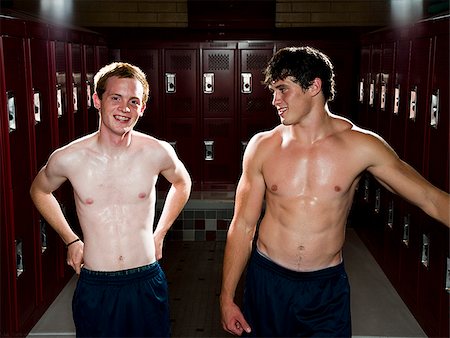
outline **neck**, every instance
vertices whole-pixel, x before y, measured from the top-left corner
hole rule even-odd
[[[333,119],[332,114],[329,112],[327,104],[325,107],[321,107],[312,114],[309,114],[307,118],[295,124],[287,126],[291,138],[296,141],[306,144],[312,144],[315,142],[324,138],[330,134],[332,127],[332,123]]]

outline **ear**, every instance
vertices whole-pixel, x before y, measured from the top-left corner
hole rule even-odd
[[[143,104],[140,111],[138,115],[140,116],[138,117],[142,117],[146,108],[146,104]]]
[[[98,97],[97,93],[94,93],[92,97],[93,99],[94,107],[99,110],[100,110],[101,104],[101,99]]]
[[[322,82],[320,78],[315,78],[312,82],[309,88],[308,89],[313,96],[315,96],[321,92],[322,88]]]

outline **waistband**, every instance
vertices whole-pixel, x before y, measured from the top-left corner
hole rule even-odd
[[[134,268],[116,271],[98,271],[90,270],[86,268],[82,267],[80,274],[80,280],[87,282],[109,282],[107,283],[115,282],[119,283],[128,282],[145,278],[151,278],[156,276],[162,271],[158,261],[154,261],[156,262],[150,264]]]
[[[288,269],[277,264],[266,257],[255,248],[252,253],[251,261],[261,267],[272,271],[287,278],[297,280],[310,280],[325,279],[340,275],[343,273],[346,274],[345,270],[344,261],[335,266],[313,271],[300,272]]]

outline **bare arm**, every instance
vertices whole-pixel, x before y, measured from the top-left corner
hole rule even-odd
[[[50,225],[59,235],[66,245],[78,238],[68,223],[61,209],[60,205],[52,193],[61,186],[67,179],[59,173],[60,170],[57,157],[60,155],[52,155],[47,164],[43,167],[35,178],[30,189],[30,195],[37,209]],[[67,261],[75,270],[78,274],[82,263],[83,242],[78,242],[69,246],[68,251]]]
[[[376,143],[372,150],[371,158],[375,159],[374,162],[368,169],[386,188],[399,195],[420,208],[429,215],[449,227],[450,209],[450,201],[449,194],[439,189],[430,183],[413,168],[399,158],[392,149],[381,142],[374,142]]]
[[[162,258],[162,247],[164,238],[167,232],[182,210],[186,203],[190,195],[191,187],[191,179],[184,165],[177,157],[173,149],[169,146],[168,150],[170,158],[171,166],[160,173],[172,184],[167,195],[161,215],[154,233],[156,252],[156,259],[158,260]]]
[[[234,301],[235,293],[237,285],[245,268],[251,253],[252,243],[255,232],[257,222],[260,216],[265,190],[265,183],[260,169],[255,158],[255,146],[250,142],[243,160],[243,172],[237,188],[235,206],[234,216],[228,232],[225,250],[223,268],[222,286],[220,298],[220,302],[223,328],[232,334],[241,335],[244,330],[250,333],[250,328]]]

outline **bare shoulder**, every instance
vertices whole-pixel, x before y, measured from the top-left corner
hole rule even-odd
[[[168,142],[157,138],[147,134],[136,131],[133,131],[133,141],[142,151],[155,152],[155,151],[163,153],[170,155],[175,154],[174,149]]]
[[[49,163],[53,163],[61,165],[67,165],[74,166],[77,162],[82,161],[88,151],[93,148],[96,141],[97,136],[97,132],[96,132],[75,140],[66,145],[61,147],[57,149],[50,155],[49,159]]]

